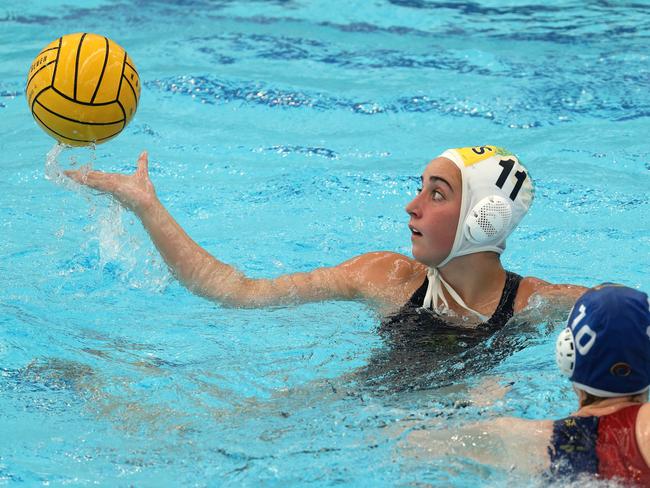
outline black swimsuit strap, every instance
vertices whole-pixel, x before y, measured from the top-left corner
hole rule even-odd
[[[420,307],[422,306],[426,293],[428,286],[429,281],[428,280],[428,276],[425,277],[423,284],[416,290],[407,303],[413,305]]]
[[[496,326],[501,327],[514,315],[514,305],[519,285],[523,277],[517,274],[506,270],[506,279],[500,300],[493,314],[485,324],[489,326]],[[411,297],[408,303],[420,307],[424,300],[428,286],[428,275],[422,284]]]
[[[514,305],[519,285],[522,279],[521,275],[507,271],[506,272],[506,279],[500,300],[493,314],[486,323],[487,325],[501,327],[506,324],[509,319],[514,315]]]

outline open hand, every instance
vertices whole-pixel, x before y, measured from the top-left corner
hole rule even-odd
[[[117,173],[108,173],[97,171],[69,170],[64,172],[68,177],[81,184],[111,195],[123,205],[135,212],[143,210],[156,201],[156,194],[148,173],[148,153],[144,150],[139,157],[136,172],[129,175]]]

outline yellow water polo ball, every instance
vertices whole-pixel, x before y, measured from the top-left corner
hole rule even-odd
[[[105,142],[119,134],[132,119],[136,111],[141,91],[139,76],[132,60],[123,48],[104,36],[88,33],[75,33],[62,36],[45,47],[36,57],[29,70],[26,88],[26,96],[34,119],[46,132],[60,142],[73,146],[83,146]]]

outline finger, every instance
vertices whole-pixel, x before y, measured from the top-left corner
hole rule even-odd
[[[82,178],[81,172],[76,170],[65,170],[64,173],[66,176],[74,180],[75,181],[79,182]]]
[[[89,172],[82,170],[65,170],[64,173],[66,176],[81,184],[86,184],[88,179]]]
[[[73,170],[72,170],[65,170],[64,173],[65,175],[74,180],[81,183],[85,183],[88,179],[89,175],[93,173],[98,174],[96,173],[100,173],[96,171]]]
[[[97,171],[73,171],[69,170],[64,172],[64,173],[75,181],[79,183],[98,190],[105,191],[110,191],[114,184],[112,175]]]
[[[148,176],[148,154],[146,150],[140,154],[140,155],[138,159],[138,164],[137,173],[142,176]]]

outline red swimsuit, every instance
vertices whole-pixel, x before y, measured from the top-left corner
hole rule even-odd
[[[624,408],[612,414],[599,417],[570,417],[554,422],[552,439],[549,451],[551,462],[551,472],[557,476],[573,476],[583,473],[597,474],[602,479],[620,478],[645,486],[650,486],[650,469],[641,455],[636,441],[635,428],[638,412],[642,404]]]
[[[598,432],[598,438],[596,446],[596,451],[599,462],[598,474],[605,479],[617,477],[634,481],[650,487],[650,469],[640,453],[635,434],[635,428],[638,411],[642,405],[634,405],[622,409],[612,414],[600,417]]]

